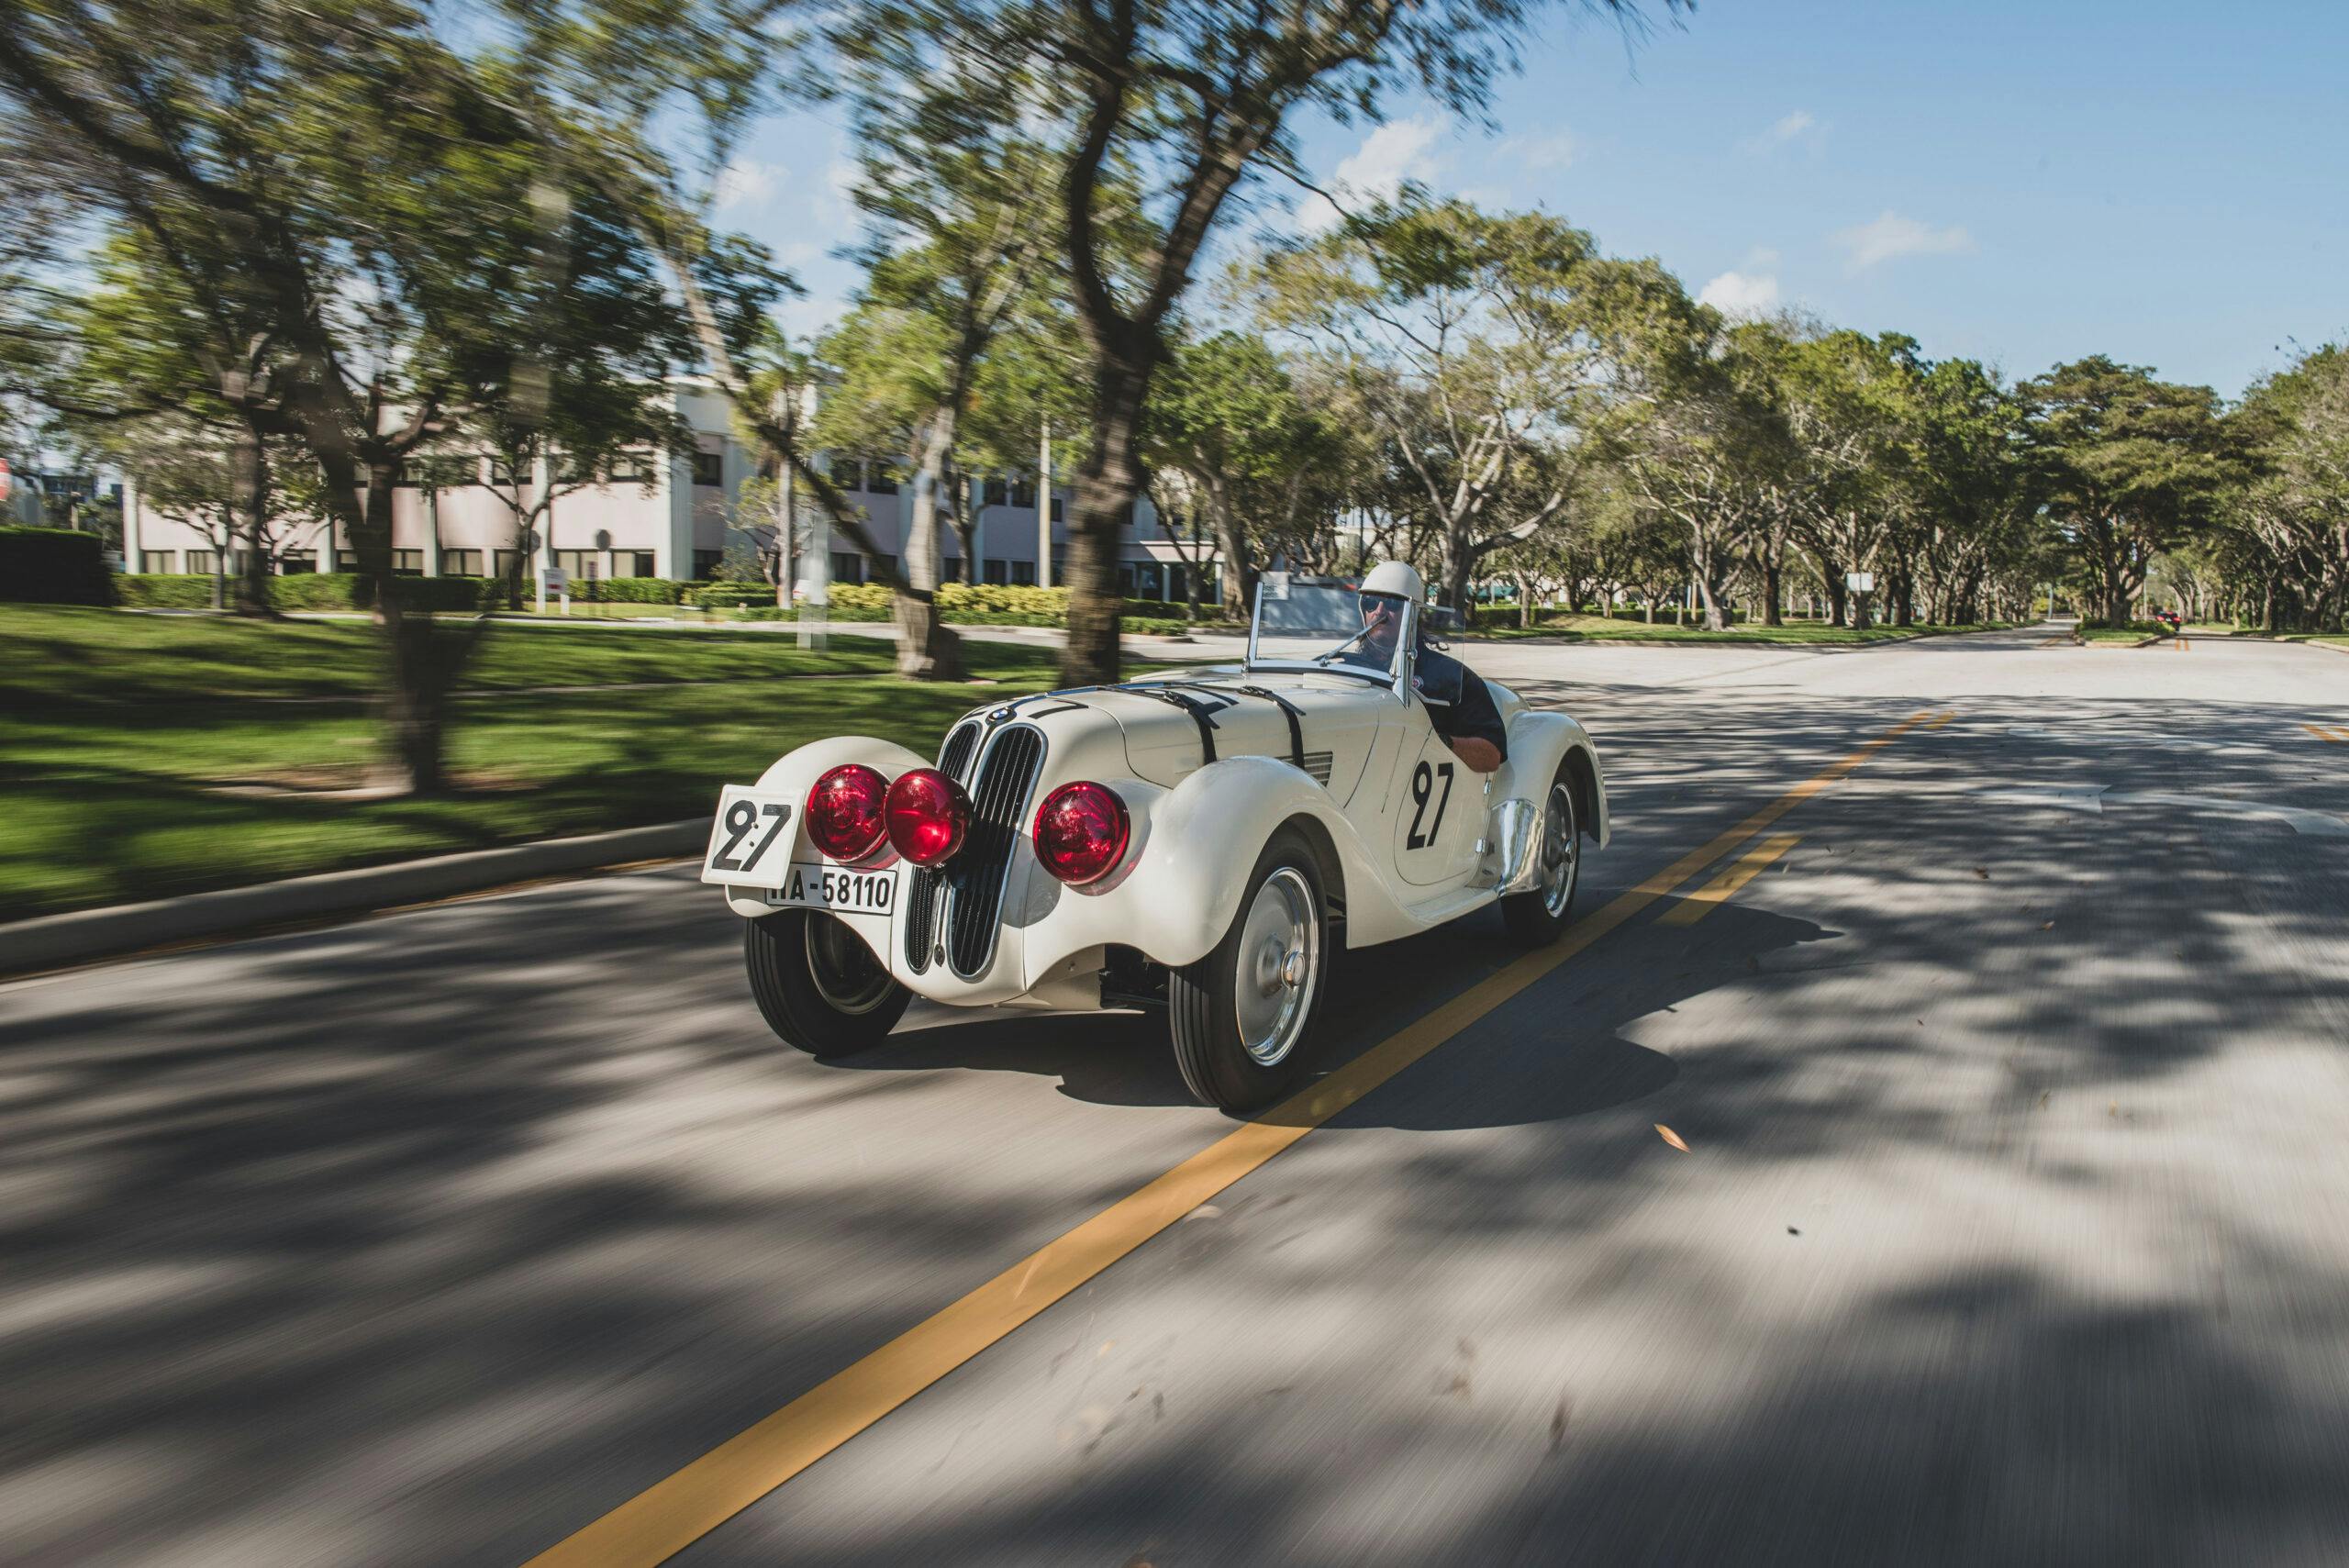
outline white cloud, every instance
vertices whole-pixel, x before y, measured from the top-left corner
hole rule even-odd
[[[1545,172],[1566,168],[1575,161],[1582,150],[1581,140],[1571,132],[1562,129],[1545,135],[1511,138],[1502,143],[1499,151],[1525,172]]]
[[[1330,188],[1352,208],[1393,197],[1406,181],[1426,181],[1435,175],[1436,164],[1429,150],[1445,130],[1442,122],[1420,116],[1375,127],[1357,151],[1339,163]],[[1294,220],[1300,233],[1317,233],[1336,224],[1341,213],[1327,197],[1316,194],[1297,209]]]
[[[1781,294],[1776,276],[1727,271],[1708,281],[1700,292],[1698,303],[1712,306],[1730,317],[1752,319],[1765,316],[1778,305]]]
[[[1742,150],[1750,154],[1766,153],[1807,139],[1816,141],[1816,133],[1823,133],[1824,128],[1809,111],[1797,109],[1783,116],[1762,132],[1747,139],[1741,145]]]
[[[1872,222],[1839,231],[1831,238],[1849,252],[1849,269],[1855,273],[1891,260],[1909,256],[1965,252],[1976,249],[1975,241],[1964,228],[1954,226],[1938,229],[1887,209]]]
[[[715,207],[721,211],[769,201],[789,172],[782,165],[738,156],[721,170],[714,184],[712,195]]]

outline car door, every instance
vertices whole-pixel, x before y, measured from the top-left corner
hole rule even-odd
[[[1398,718],[1405,738],[1400,762],[1391,778],[1392,852],[1400,880],[1418,887],[1437,888],[1464,880],[1475,871],[1485,814],[1486,777],[1466,767],[1434,729],[1424,704],[1415,694]]]

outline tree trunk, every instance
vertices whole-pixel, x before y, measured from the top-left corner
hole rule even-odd
[[[1121,605],[1116,576],[1119,529],[1141,490],[1141,469],[1136,451],[1140,420],[1147,398],[1155,354],[1136,340],[1119,347],[1104,343],[1098,349],[1091,447],[1075,475],[1069,533],[1067,634],[1060,671],[1061,685],[1113,684],[1120,675],[1119,626]],[[1143,330],[1129,327],[1121,336],[1140,340]]]
[[[1849,623],[1850,592],[1841,574],[1830,572],[1825,574],[1830,608],[1830,625],[1838,628],[1846,627]]]
[[[268,559],[264,545],[266,497],[266,452],[258,432],[247,426],[232,439],[230,453],[232,500],[231,544],[240,535],[245,539],[246,562],[236,576],[235,609],[239,616],[263,617],[273,615],[268,579]]]
[[[935,600],[941,574],[941,544],[939,516],[939,490],[954,440],[954,417],[951,408],[936,412],[926,429],[914,480],[913,504],[904,547],[905,586],[893,595],[894,618],[899,633],[897,670],[901,675],[922,679],[958,680],[963,674],[958,635],[941,621]]]
[[[1221,559],[1219,575],[1225,616],[1248,616],[1252,612],[1252,598],[1253,586],[1251,556],[1237,511],[1230,504],[1229,486],[1221,475],[1203,469],[1197,476],[1206,499],[1208,518]]]
[[[1763,567],[1764,625],[1780,628],[1784,623],[1782,602],[1782,567],[1775,557],[1765,559]]]

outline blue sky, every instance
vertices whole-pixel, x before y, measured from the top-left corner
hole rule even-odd
[[[2288,0],[2243,8],[2165,0],[1925,5],[1917,0],[1707,0],[1695,14],[1630,49],[1606,26],[1553,27],[1495,97],[1490,136],[1406,101],[1382,128],[1311,127],[1305,144],[1319,175],[1370,191],[1407,177],[1497,206],[1542,206],[1594,231],[1610,253],[1654,256],[1725,306],[1793,304],[1842,327],[1910,332],[1932,356],[1976,356],[2021,376],[2096,351],[2232,395],[2302,345],[2349,337],[2349,5]],[[829,117],[800,116],[762,128],[726,181],[723,217],[773,243],[812,288],[794,324],[809,327],[829,313],[853,272],[826,255],[847,233],[845,144]]]

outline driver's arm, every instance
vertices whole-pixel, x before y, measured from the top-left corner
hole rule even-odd
[[[1502,764],[1504,757],[1500,750],[1489,740],[1471,736],[1447,738],[1447,744],[1468,768],[1480,774],[1494,773]]]
[[[1506,760],[1507,732],[1486,684],[1473,670],[1464,670],[1459,695],[1449,716],[1443,737],[1450,747],[1466,766],[1480,775],[1497,771]]]

